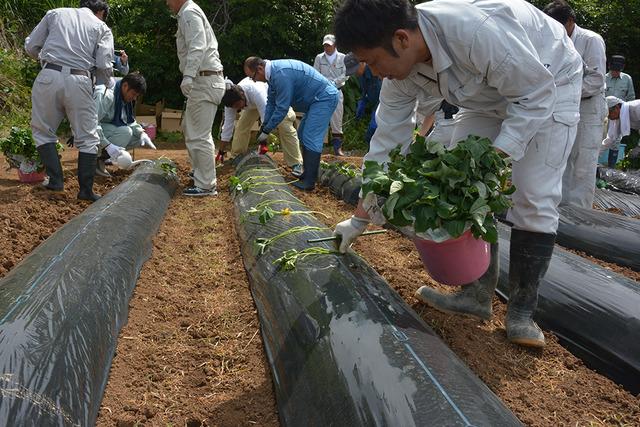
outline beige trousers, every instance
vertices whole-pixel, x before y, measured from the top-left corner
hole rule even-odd
[[[220,76],[213,75],[211,76],[197,76],[194,80],[193,88],[188,98],[182,124],[185,138],[185,142],[194,173],[193,179],[195,186],[206,190],[215,189],[216,185],[216,174],[214,153],[215,149],[212,134],[212,127],[216,112],[225,90],[224,78]]]
[[[294,126],[296,118],[295,112],[290,108],[287,115],[277,128],[279,138],[284,155],[284,159],[288,166],[292,166],[298,164],[302,164],[302,159],[297,132]],[[235,128],[234,135],[232,140],[231,157],[246,153],[249,145],[252,125],[259,119],[258,109],[252,108],[245,108],[241,113]]]
[[[344,100],[344,96],[342,91],[339,91],[339,98],[338,103],[331,118],[330,124],[332,136],[343,136],[343,120],[344,108],[343,104]]]

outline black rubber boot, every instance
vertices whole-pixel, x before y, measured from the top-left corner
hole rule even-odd
[[[37,147],[37,150],[44,165],[49,179],[48,184],[44,185],[46,189],[58,192],[62,192],[64,188],[64,180],[62,168],[55,143],[49,143]]]
[[[97,154],[92,154],[80,152],[78,155],[78,180],[80,189],[77,198],[80,200],[87,200],[92,202],[99,199],[100,195],[93,193],[93,186],[96,168],[97,158]]]
[[[111,175],[106,169],[105,159],[106,160],[110,158],[110,157],[106,150],[101,150],[100,154],[98,155],[97,160],[96,175],[104,177],[111,177]]]
[[[500,268],[499,267],[499,256],[498,243],[491,244],[491,260],[487,271],[477,280],[469,284],[462,286],[460,290],[454,293],[448,294],[442,293],[432,288],[425,286],[420,287],[416,292],[415,296],[421,301],[438,310],[449,313],[462,314],[485,320],[491,319],[492,311],[492,301],[494,292],[497,285]]]
[[[343,142],[341,138],[339,137],[334,137],[331,142],[332,142],[334,154],[336,156],[344,156],[344,154],[341,147]]]
[[[548,268],[553,252],[556,235],[512,229],[511,235],[509,273],[509,282],[510,292],[505,322],[508,340],[519,345],[534,347],[544,347],[545,339],[541,330],[533,320],[538,300],[538,287]]]
[[[303,166],[304,170],[303,175],[299,181],[293,183],[293,186],[306,191],[314,190],[317,179],[321,157],[321,153],[314,152],[307,149],[303,153]]]
[[[619,150],[617,149],[610,149],[608,155],[608,167],[611,168],[615,168],[617,161],[618,154]]]

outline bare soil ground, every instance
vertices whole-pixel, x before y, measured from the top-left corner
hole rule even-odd
[[[121,332],[98,422],[99,426],[169,425],[180,426],[274,426],[279,424],[270,371],[263,350],[258,320],[250,294],[232,218],[233,205],[226,186],[232,169],[225,167],[219,170],[220,195],[216,198],[189,199],[178,194],[172,202],[154,242],[153,255],[143,267],[130,307],[129,322]],[[490,322],[479,322],[427,309],[413,298],[413,293],[423,282],[438,286],[429,279],[411,243],[399,235],[388,233],[361,240],[354,246],[465,362],[470,366],[525,424],[539,426],[640,425],[640,398],[632,396],[607,379],[588,369],[547,334],[549,344],[541,353],[523,350],[506,342],[503,326],[505,307],[498,300],[494,301],[494,316]],[[0,278],[60,226],[83,210],[87,205],[76,200],[75,150],[67,150],[63,156],[67,190],[64,196],[53,196],[28,184],[19,184],[14,170],[6,172],[6,161],[0,160]],[[297,193],[311,208],[330,215],[324,222],[330,226],[351,215],[352,208],[337,200],[325,190],[319,189],[311,193]],[[183,148],[161,144],[158,151],[136,150],[137,158],[166,156],[177,161],[182,185],[186,185],[189,166]],[[106,192],[127,176],[128,172],[119,171],[112,179],[97,179],[97,191]]]

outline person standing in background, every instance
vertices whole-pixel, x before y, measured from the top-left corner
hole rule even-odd
[[[580,119],[577,130],[576,139],[568,159],[562,182],[563,203],[568,203],[588,209],[592,209],[595,189],[597,166],[605,120],[607,113],[605,97],[605,76],[606,62],[605,43],[600,35],[592,31],[582,28],[576,24],[576,15],[573,9],[563,0],[555,0],[544,8],[544,12],[559,22],[564,26],[576,49],[582,58],[584,64],[580,108]]]
[[[635,93],[632,79],[630,75],[623,72],[625,61],[625,57],[621,55],[614,55],[610,58],[609,65],[609,71],[606,75],[606,88],[605,95],[608,97],[612,96],[627,102],[635,100]],[[623,136],[619,136],[615,141],[612,141],[609,149],[608,166],[612,168],[616,165],[619,148]]]
[[[625,61],[625,57],[621,55],[614,55],[610,57],[609,66],[609,71],[606,75],[606,83],[605,96],[614,96],[628,102],[635,99],[635,93],[632,79],[630,75],[623,72]]]
[[[359,81],[361,89],[361,98],[358,102],[356,110],[356,119],[362,118],[365,114],[367,105],[370,105],[371,110],[370,121],[366,132],[365,133],[365,142],[369,148],[370,141],[376,129],[377,125],[375,119],[375,114],[379,101],[380,90],[382,85],[382,79],[381,79],[373,74],[370,68],[366,63],[362,63],[361,70],[359,73]]]
[[[348,78],[346,74],[345,58],[345,54],[338,51],[335,45],[335,36],[331,34],[326,34],[323,39],[323,44],[324,52],[317,55],[314,61],[314,68],[332,83],[339,91],[339,100],[330,122],[332,137],[331,141],[335,156],[343,156],[342,146],[343,142],[343,132],[342,128],[344,109],[343,103],[344,97],[342,90]]]
[[[93,192],[99,142],[96,106],[93,100],[93,86],[92,75],[108,80],[112,77],[113,43],[112,32],[103,21],[108,9],[107,3],[101,0],[84,0],[81,8],[57,8],[49,11],[25,40],[25,50],[30,56],[39,60],[42,68],[32,86],[32,104],[31,127],[36,146],[49,178],[45,188],[60,193],[64,188],[64,177],[56,146],[58,140],[56,132],[64,117],[69,119],[78,153],[78,173],[79,191],[76,198],[93,202],[101,197]]]
[[[182,123],[186,145],[193,170],[194,185],[184,190],[183,195],[192,197],[213,196],[217,195],[216,188],[217,184],[214,154],[215,148],[212,136],[212,127],[216,112],[224,93],[225,87],[222,64],[219,57],[218,43],[207,17],[199,6],[191,0],[166,0],[167,6],[177,16],[178,28],[176,35],[177,54],[179,61],[179,68],[183,76],[180,88],[187,100]]]

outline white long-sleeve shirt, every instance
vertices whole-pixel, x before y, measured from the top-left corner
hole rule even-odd
[[[314,68],[330,81],[338,88],[342,88],[348,79],[346,75],[346,67],[344,62],[345,58],[345,54],[335,51],[336,57],[333,62],[329,61],[329,60],[324,52],[317,55],[314,61]]]
[[[257,82],[248,77],[246,77],[237,84],[243,89],[245,95],[246,103],[245,109],[257,109],[261,120],[264,122],[265,109],[267,101],[268,87],[267,83],[263,82]],[[221,141],[231,141],[235,127],[236,109],[229,107],[225,107],[224,114],[224,120],[221,133]]]
[[[582,84],[582,97],[584,98],[602,94],[604,96],[605,87],[606,57],[605,45],[604,41],[600,35],[594,32],[575,25],[571,38],[577,51],[581,56],[584,63],[584,72]]]
[[[627,106],[628,115],[627,119],[622,117],[622,111],[619,119],[613,120],[609,120],[608,125],[607,139],[611,141],[615,141],[619,140],[629,132],[622,132],[621,120],[628,120],[628,129],[635,129],[640,130],[640,100],[634,100],[632,101],[626,102]]]
[[[112,65],[114,48],[112,32],[106,24],[95,16],[89,8],[59,8],[48,11],[44,17],[25,40],[25,50],[30,56],[43,62],[68,67],[74,69],[90,71],[95,69],[98,77],[106,80],[113,75]]]
[[[409,146],[413,136],[413,111],[416,99],[423,103],[432,98],[446,99],[452,105],[503,119],[501,130],[493,144],[517,161],[523,157],[528,144],[546,121],[555,113],[563,113],[563,119],[579,120],[579,106],[573,101],[556,106],[556,87],[582,84],[582,61],[569,38],[564,27],[524,0],[441,0],[417,5],[420,30],[431,53],[432,61],[415,65],[410,75],[404,80],[384,79],[376,118],[378,127],[371,141],[370,150],[364,159],[380,162],[388,161],[388,153],[398,145]]]
[[[183,76],[196,77],[199,71],[222,71],[223,67],[219,58],[218,43],[207,17],[199,6],[191,0],[187,0],[183,5],[177,14],[178,24],[178,29],[176,35],[176,43],[179,62],[179,68]]]

